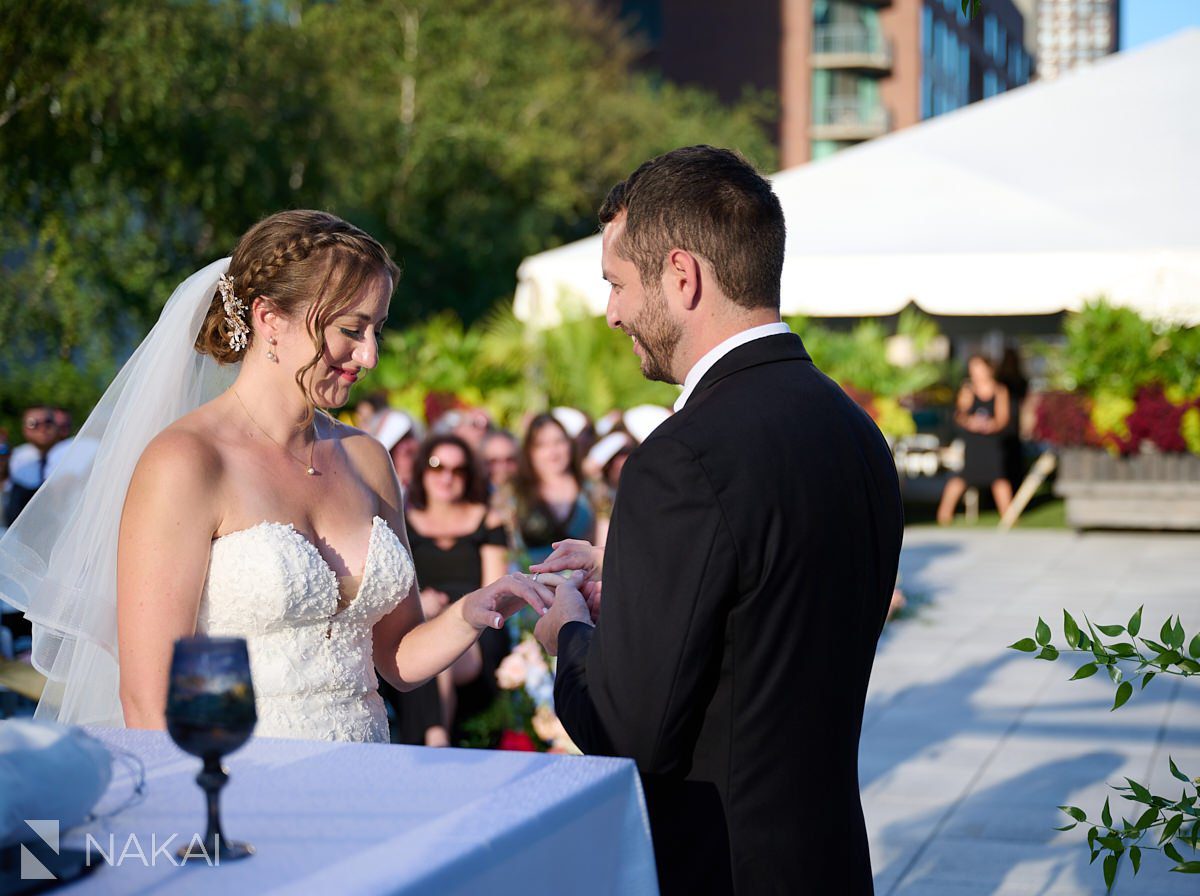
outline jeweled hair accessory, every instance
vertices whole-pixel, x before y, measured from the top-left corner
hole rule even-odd
[[[244,319],[246,308],[245,304],[236,296],[232,279],[226,274],[222,274],[218,280],[217,287],[222,299],[228,328],[230,333],[229,338],[230,349],[235,352],[244,351],[247,347],[250,330]]]

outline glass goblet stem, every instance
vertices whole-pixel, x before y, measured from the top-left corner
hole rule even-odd
[[[211,755],[204,757],[204,764],[196,780],[205,793],[207,802],[207,829],[204,840],[206,852],[214,862],[219,861],[220,847],[225,838],[221,829],[219,813],[219,793],[228,780],[228,774],[217,755]]]

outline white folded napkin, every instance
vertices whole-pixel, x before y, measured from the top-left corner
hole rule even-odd
[[[25,820],[57,820],[62,831],[84,822],[107,788],[112,778],[112,755],[102,743],[78,728],[29,719],[0,721],[0,847],[29,840],[37,836]]]

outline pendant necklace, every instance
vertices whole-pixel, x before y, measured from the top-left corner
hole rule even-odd
[[[235,389],[230,389],[250,420],[270,441],[283,450],[293,459],[306,468],[307,475],[314,476],[317,472],[313,464],[316,440],[317,442],[315,419],[313,425],[313,440],[310,446],[310,456],[307,464],[271,436],[253,417]]]

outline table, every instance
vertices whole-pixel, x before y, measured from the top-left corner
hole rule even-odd
[[[89,834],[112,858],[111,866],[92,848],[96,871],[63,891],[71,894],[222,893],[456,894],[658,894],[645,800],[633,762],[625,759],[255,738],[224,760],[232,776],[222,793],[222,822],[227,838],[252,842],[258,854],[213,868],[203,862],[175,865],[151,847],[176,834],[170,852],[204,831],[203,795],[194,780],[201,762],[181,752],[163,732],[94,728],[88,730],[111,747],[135,753],[145,763],[146,789],[142,801],[88,827],[63,833],[63,846],[84,849]],[[99,812],[121,805],[132,791],[135,775],[117,765],[114,780],[97,808]]]

